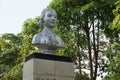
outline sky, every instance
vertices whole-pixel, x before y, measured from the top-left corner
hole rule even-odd
[[[22,28],[22,25],[25,20],[29,18],[35,18],[36,16],[40,16],[42,10],[46,8],[52,0],[0,0],[0,34],[8,33],[12,33],[16,34],[20,32],[21,32]]]

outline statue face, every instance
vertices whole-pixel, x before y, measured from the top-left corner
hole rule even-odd
[[[47,10],[49,11],[46,11],[44,18],[44,26],[51,28],[54,28],[57,20],[57,16],[55,11],[51,10]]]

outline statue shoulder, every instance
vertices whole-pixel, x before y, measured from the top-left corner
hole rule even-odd
[[[41,37],[42,35],[42,33],[38,33],[34,35],[33,38]]]
[[[60,38],[62,37],[56,36],[57,41],[59,46],[62,47],[64,47],[64,43],[62,39]]]
[[[42,33],[38,33],[34,35],[32,40],[32,44],[39,43],[42,36]]]

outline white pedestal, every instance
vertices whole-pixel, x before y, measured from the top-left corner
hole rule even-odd
[[[74,80],[74,65],[71,60],[70,57],[58,56],[54,55],[44,54],[35,53],[27,57],[26,58],[26,62],[24,63],[23,70],[23,80]]]

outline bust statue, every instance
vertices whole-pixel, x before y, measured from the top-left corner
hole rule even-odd
[[[42,27],[42,32],[35,34],[32,41],[32,44],[39,49],[41,49],[42,53],[49,54],[55,54],[55,52],[56,50],[64,47],[64,43],[60,37],[55,34],[55,27],[57,20],[57,15],[55,11],[53,9],[47,8],[48,9],[44,9],[41,14],[40,19],[39,25]]]

